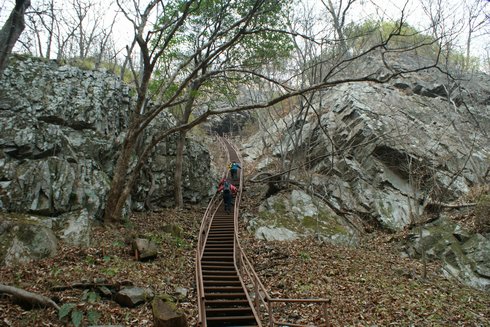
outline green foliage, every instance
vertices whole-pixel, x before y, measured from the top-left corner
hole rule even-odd
[[[90,309],[85,312],[82,306],[77,306],[77,304],[71,303],[64,303],[60,308],[58,312],[58,317],[61,321],[65,321],[70,320],[74,326],[81,326],[85,317],[88,321],[92,325],[97,323],[100,317],[100,313],[95,310]],[[94,303],[100,300],[99,294],[93,290],[87,289],[83,291],[81,298],[82,301],[90,303]]]
[[[108,267],[101,270],[101,272],[105,275],[109,277],[113,277],[117,275],[120,269],[116,267]]]
[[[101,314],[96,310],[90,309],[85,312],[77,308],[77,305],[73,303],[64,303],[60,308],[58,312],[58,316],[61,321],[67,321],[69,316],[72,324],[77,327],[82,325],[85,316],[88,321],[90,325],[96,324],[100,318]],[[99,295],[96,292],[88,290],[83,291],[82,300],[84,301],[88,301],[89,303],[93,303],[100,299]]]
[[[413,49],[417,55],[427,58],[434,59],[440,54],[441,55],[440,62],[447,62],[453,66],[461,70],[470,71],[475,71],[479,69],[480,60],[476,57],[466,58],[465,54],[450,45],[446,45],[446,49],[441,52],[440,43],[433,36],[423,32],[404,22],[400,27],[400,23],[395,21],[375,20],[367,20],[361,23],[350,23],[346,28],[344,33],[347,39],[348,46],[355,55],[361,53],[372,47],[387,42],[387,49]]]
[[[90,308],[87,312],[87,318],[89,323],[93,325],[98,323],[99,320],[101,315],[98,311],[91,309]]]
[[[184,7],[184,1],[174,0],[168,3],[159,20],[159,26],[164,27],[163,37],[153,42],[152,46],[165,47],[163,54],[156,68],[149,88],[150,94],[164,100],[171,98],[175,95],[183,79],[197,66],[203,67],[193,79],[198,78],[210,71],[218,70],[222,73],[208,75],[200,81],[197,90],[185,90],[183,94],[192,99],[203,99],[214,102],[228,102],[236,100],[239,85],[254,81],[257,77],[243,72],[243,70],[255,70],[270,65],[278,65],[288,58],[293,48],[290,36],[276,31],[284,27],[283,20],[287,13],[289,1],[264,1],[259,4],[253,0],[205,0],[193,3],[186,21],[167,44],[160,43],[170,32],[171,23],[181,14]],[[173,83],[168,83],[169,76],[175,71],[176,67],[180,67],[177,76]],[[235,24],[246,17],[251,17],[249,25]],[[177,117],[183,116],[176,108],[173,113]],[[165,89],[160,89],[163,83],[167,83]],[[222,46],[222,51],[214,52]]]
[[[126,245],[123,241],[119,240],[117,240],[113,242],[112,245],[116,247],[126,247]]]
[[[480,59],[477,57],[470,57],[469,59],[461,52],[454,50],[447,53],[443,53],[443,59],[454,66],[461,71],[474,72],[480,70]]]
[[[70,65],[72,65],[79,68],[83,70],[91,70],[95,69],[95,62],[93,58],[73,58],[68,61]]]
[[[81,324],[83,317],[83,312],[77,309],[73,309],[71,313],[71,320],[75,327],[79,327]]]
[[[62,272],[62,268],[61,270],[57,265],[53,265],[51,269],[51,276],[55,278]]]
[[[167,232],[163,232],[165,233],[149,233],[144,236],[149,239],[152,242],[159,245],[164,244],[164,243],[168,245],[172,246],[177,249],[177,248],[184,249],[188,249],[192,246],[181,236],[183,235],[173,235]]]
[[[179,237],[175,237],[174,240],[174,244],[177,248],[181,248],[186,249],[190,248],[190,245],[186,240]]]
[[[72,58],[67,60],[67,63],[71,65],[79,68],[83,70],[94,70],[96,67],[97,59],[93,57],[87,57],[85,58]],[[121,66],[112,62],[102,61],[99,63],[99,67],[107,71],[119,76],[122,70],[122,66]],[[123,81],[128,84],[131,84],[133,81],[133,76],[130,70],[126,69],[123,76]]]
[[[93,290],[85,289],[82,295],[82,300],[87,302],[92,303],[96,302],[100,300],[100,297],[97,292],[91,291]]]
[[[154,232],[156,233],[147,233],[145,236],[145,238],[147,238],[152,242],[158,245],[160,245],[165,242],[165,240],[170,236],[164,233],[158,233]]]
[[[85,262],[89,265],[94,265],[96,262],[95,258],[91,255],[87,255],[85,258]]]
[[[58,312],[58,316],[60,320],[69,315],[69,314],[76,306],[75,304],[71,303],[66,303],[61,306]]]
[[[408,24],[404,23],[401,27],[399,22],[382,20],[378,21],[372,20],[367,20],[360,24],[351,23],[346,28],[345,34],[349,41],[349,46],[357,53],[364,51],[376,45],[386,42],[389,49],[419,47],[423,54],[428,55],[434,54],[437,49],[435,39],[431,36],[420,32],[416,29]]]
[[[305,252],[300,252],[299,254],[302,260],[305,261],[310,261],[311,259],[311,258],[310,254],[309,254]]]

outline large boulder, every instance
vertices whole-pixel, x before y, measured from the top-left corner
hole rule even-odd
[[[358,240],[358,236],[356,232],[348,222],[333,211],[325,204],[301,190],[294,190],[290,192],[284,192],[268,198],[260,205],[258,217],[250,219],[248,223],[250,229],[252,229],[256,238],[268,240],[293,240],[299,237],[314,236],[323,241],[336,244],[353,245],[357,244]]]
[[[54,217],[50,217],[28,214],[0,212],[0,264],[11,265],[56,255],[57,251],[57,246],[60,240],[67,244],[78,246],[86,246],[90,245],[90,228],[91,220],[86,209],[70,212]]]
[[[307,155],[311,187],[337,212],[348,212],[371,223],[376,222],[387,229],[400,230],[411,223],[411,218],[424,210],[426,203],[451,202],[467,192],[472,185],[481,183],[490,165],[490,145],[487,132],[490,128],[490,104],[469,101],[474,96],[489,96],[490,78],[477,79],[484,85],[476,88],[476,94],[472,94],[472,84],[461,87],[466,106],[458,106],[435,92],[441,87],[431,87],[432,95],[408,93],[401,89],[387,85],[349,83],[332,87],[323,99],[319,108],[305,119],[299,119],[294,111],[281,119],[270,123],[266,133],[257,133],[243,145],[244,159],[249,162],[271,162],[271,167],[279,163],[271,160],[270,153],[275,157],[283,159],[285,155],[301,161]],[[290,177],[300,181],[304,179],[303,170],[293,170]],[[446,80],[425,80],[426,85],[439,85]],[[412,88],[415,76],[405,83]],[[455,85],[446,85],[447,90],[452,90]],[[450,95],[454,98],[458,96],[455,91]],[[428,77],[421,73],[420,79]],[[296,135],[302,136],[293,140]]]
[[[156,258],[158,253],[158,249],[155,243],[154,243],[147,239],[139,238],[137,238],[133,240],[132,247],[139,261],[144,261]]]
[[[4,265],[15,265],[19,263],[25,263],[36,259],[40,259],[55,255],[57,251],[57,239],[50,227],[50,223],[42,220],[34,216],[18,214],[12,215],[10,214],[0,213],[0,263]]]
[[[185,315],[174,307],[176,305],[160,297],[155,297],[152,303],[152,310],[154,321],[154,327],[187,327],[188,325]]]
[[[415,258],[420,258],[424,252],[429,260],[439,259],[443,262],[443,266],[442,270],[445,275],[455,278],[467,285],[484,290],[490,291],[490,239],[480,234],[475,234],[471,236],[462,227],[446,218],[442,218],[423,227],[416,228],[408,237],[408,241],[405,245],[405,252]]]
[[[114,300],[122,306],[129,307],[134,307],[146,302],[150,302],[153,298],[154,294],[152,290],[148,288],[137,287],[133,286],[128,286],[121,289],[115,296]]]

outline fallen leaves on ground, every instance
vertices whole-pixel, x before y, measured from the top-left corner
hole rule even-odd
[[[90,303],[86,298],[86,290],[77,288],[56,292],[50,290],[52,286],[69,285],[85,281],[105,280],[108,284],[130,283],[140,287],[150,287],[157,294],[174,294],[176,286],[189,289],[188,297],[178,302],[178,307],[185,312],[191,326],[197,322],[197,306],[195,298],[194,273],[195,241],[198,234],[200,220],[204,210],[198,206],[189,210],[165,210],[160,212],[135,214],[125,225],[114,227],[94,226],[92,230],[90,247],[74,247],[61,243],[57,256],[12,267],[0,267],[1,282],[53,298],[61,304],[70,303],[76,304],[76,308],[84,313],[83,327],[88,325],[87,313],[91,310],[100,314],[97,324],[115,324],[127,326],[154,326],[150,303],[131,308],[123,308],[109,298],[93,297]],[[49,308],[25,310],[11,302],[9,296],[0,297],[0,326],[66,326],[67,324],[59,319],[56,310]],[[142,262],[136,261],[130,250],[130,241],[131,237],[146,237],[157,243],[159,250],[158,257],[154,261]],[[176,237],[162,231],[163,227],[168,224],[177,224],[183,229],[182,237]]]
[[[419,261],[401,257],[394,242],[398,237],[381,233],[368,233],[358,248],[343,247],[320,243],[313,238],[289,243],[257,241],[241,227],[241,242],[263,283],[274,298],[324,298],[330,300],[327,309],[329,322],[334,326],[490,326],[490,294],[466,287],[453,280],[443,278],[439,262],[430,262],[427,267],[428,277],[425,281],[421,277],[422,265]],[[190,327],[197,324],[197,305],[195,289],[195,269],[194,265],[195,247],[203,208],[195,207],[188,210],[164,210],[160,212],[134,214],[126,225],[109,228],[93,226],[92,247],[83,248],[61,245],[57,256],[13,267],[0,267],[1,282],[51,297],[61,304],[72,303],[85,314],[83,324],[87,325],[87,312],[91,310],[100,313],[98,324],[118,324],[126,326],[152,326],[151,305],[146,304],[133,308],[123,308],[110,299],[99,298],[91,302],[84,298],[84,289],[70,289],[58,292],[50,291],[51,287],[98,279],[106,279],[108,283],[130,282],[136,286],[152,288],[157,293],[173,294],[177,286],[189,289],[188,297],[178,302],[178,307],[186,313]],[[52,308],[25,310],[10,302],[8,296],[0,297],[0,326],[67,326],[58,317],[58,313]],[[129,239],[135,236],[148,237],[159,245],[159,255],[155,261],[137,262],[129,251]],[[307,321],[312,314],[318,314],[318,309],[311,305],[281,308],[290,312],[288,317],[298,322]],[[166,224],[177,224],[183,228],[183,237],[174,237],[161,231]]]
[[[427,268],[428,275],[425,280],[421,277],[423,266],[420,261],[402,257],[390,240],[394,238],[390,235],[376,234],[368,235],[359,248],[344,247],[321,243],[313,239],[290,242],[285,246],[284,242],[268,242],[256,240],[245,233],[242,237],[242,244],[246,250],[248,259],[254,263],[255,269],[270,295],[276,298],[323,298],[329,300],[327,315],[329,322],[334,326],[385,326],[389,325],[402,326],[490,326],[490,294],[461,285],[457,281],[444,279],[439,262],[429,262]],[[296,318],[313,319],[303,316],[300,312]]]

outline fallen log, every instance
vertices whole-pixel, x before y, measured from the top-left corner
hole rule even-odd
[[[17,302],[23,306],[27,306],[34,307],[38,306],[41,307],[52,307],[59,310],[60,308],[53,300],[45,296],[27,291],[22,289],[11,286],[0,284],[0,293],[4,293],[12,295],[15,302]]]

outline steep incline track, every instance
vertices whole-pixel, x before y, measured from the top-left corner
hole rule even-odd
[[[233,213],[229,214],[225,212],[223,203],[220,196],[213,197],[203,220],[196,263],[196,273],[200,298],[200,318],[201,326],[261,326],[250,304],[250,300],[245,292],[243,282],[237,271],[235,263],[236,242],[235,231],[237,224],[238,207],[241,194],[241,185],[242,176],[241,171],[236,180],[231,180],[232,184],[236,186],[239,191],[236,197]],[[229,161],[235,161],[241,164],[240,159],[235,149],[225,139],[221,139],[228,151]]]

